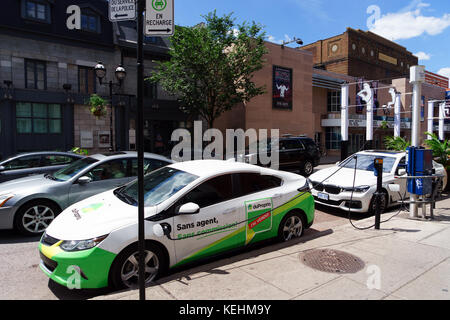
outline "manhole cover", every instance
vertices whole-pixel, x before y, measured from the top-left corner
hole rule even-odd
[[[363,261],[359,258],[355,256],[342,251],[326,249],[322,249],[318,250],[311,250],[300,255],[300,260],[306,265],[314,269],[325,272],[332,273],[355,273],[363,269],[365,265]]]

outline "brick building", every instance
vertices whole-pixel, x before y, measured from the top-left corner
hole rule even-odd
[[[348,27],[345,32],[339,35],[303,46],[299,49],[310,51],[313,55],[314,68],[321,69],[332,72],[357,77],[363,77],[369,80],[391,79],[409,76],[409,67],[418,64],[418,58],[401,46],[369,31],[356,30]]]
[[[109,86],[104,84],[110,81],[118,82],[114,76],[115,69],[122,63],[128,74],[121,87],[114,86],[112,103],[113,109],[113,139],[117,150],[127,150],[135,148],[136,86],[136,22],[111,23],[108,18],[108,3],[104,0],[3,0],[2,4],[9,10],[0,11],[0,156],[5,157],[18,152],[41,150],[68,150],[75,146],[86,148],[92,153],[109,151],[109,143],[101,143],[100,135],[109,137],[111,109],[108,105],[106,116],[98,119],[90,113],[86,104],[91,94],[96,93],[109,100]],[[146,151],[153,151],[155,135],[160,133],[167,142],[173,128],[185,124],[185,117],[179,110],[176,101],[157,86],[145,84]],[[168,59],[168,42],[158,37],[145,37],[145,74],[150,75],[154,65],[153,60]],[[81,30],[69,29],[67,25],[67,7],[77,4],[81,10]],[[107,75],[102,86],[96,78],[94,67],[101,60],[107,69]]]

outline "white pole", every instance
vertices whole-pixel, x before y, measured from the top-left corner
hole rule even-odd
[[[426,130],[430,133],[433,133],[433,127],[434,109],[434,103],[433,101],[429,101],[428,104],[428,130]],[[427,140],[431,140],[433,138],[430,136],[428,136]]]
[[[342,141],[348,141],[348,131],[349,123],[348,108],[349,86],[348,84],[344,84],[346,85],[342,85],[341,92],[341,137]]]
[[[445,140],[444,126],[445,116],[445,103],[441,103],[439,107],[439,140],[443,141],[444,140]]]
[[[401,94],[397,93],[395,98],[394,115],[394,136],[396,137],[400,137],[401,135]]]
[[[371,87],[370,90],[370,99],[368,99],[367,104],[367,113],[366,120],[367,118],[366,129],[366,140],[371,141],[373,141],[373,125],[374,117],[373,113],[374,105],[374,91]],[[374,147],[376,146],[372,145],[372,149],[376,148]]]
[[[411,147],[420,147],[420,121],[421,94],[422,84],[425,80],[425,66],[412,66],[410,69],[410,83],[413,84],[413,102],[412,119],[411,142]],[[414,194],[410,194],[410,218],[414,218],[418,217],[418,206],[416,202],[418,201],[418,196]]]

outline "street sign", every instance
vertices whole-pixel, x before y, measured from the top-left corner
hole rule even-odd
[[[148,36],[170,36],[174,34],[174,0],[146,0],[145,28],[145,34]]]
[[[109,20],[112,22],[130,20],[136,20],[136,5],[135,0],[109,0]]]

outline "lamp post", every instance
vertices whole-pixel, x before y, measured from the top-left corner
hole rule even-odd
[[[121,87],[123,82],[126,77],[126,72],[125,68],[120,64],[115,71],[115,76],[118,82],[114,83],[111,79],[107,84],[109,87],[110,104],[111,108],[110,119],[110,147],[109,151],[111,152],[115,151],[115,147],[113,143],[113,103],[112,105],[113,97],[113,87],[116,86],[119,88]],[[96,76],[99,80],[100,85],[103,85],[103,80],[108,72],[102,62],[99,62],[95,67],[95,72]]]

